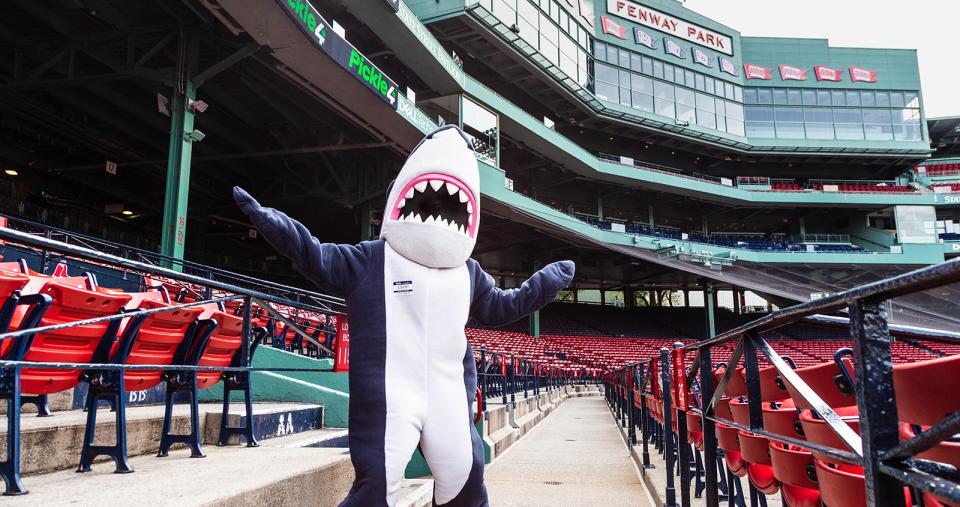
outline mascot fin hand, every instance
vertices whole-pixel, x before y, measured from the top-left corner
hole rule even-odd
[[[550,264],[537,272],[519,288],[506,291],[497,288],[492,277],[476,267],[475,291],[470,314],[485,326],[500,326],[514,321],[533,313],[556,299],[557,294],[567,286],[573,278],[576,267],[572,261],[561,261]]]
[[[281,253],[294,261],[301,273],[324,290],[346,298],[360,282],[372,264],[372,253],[368,242],[356,246],[350,245],[321,244],[302,224],[283,213],[272,208],[264,208],[251,196],[241,188],[234,186],[233,197],[243,212],[248,215],[255,227],[269,244]]]

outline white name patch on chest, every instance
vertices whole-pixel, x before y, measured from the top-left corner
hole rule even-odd
[[[393,282],[393,294],[396,296],[408,296],[413,294],[413,283],[410,279],[405,281],[397,281]]]

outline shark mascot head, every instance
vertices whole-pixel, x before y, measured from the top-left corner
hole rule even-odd
[[[463,265],[471,254],[476,243],[480,214],[479,170],[472,143],[458,127],[451,125],[437,130],[425,137],[412,152],[389,189],[380,236],[398,253],[412,261],[431,268],[449,268]]]

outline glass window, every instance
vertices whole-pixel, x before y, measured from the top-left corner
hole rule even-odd
[[[892,125],[868,124],[864,126],[866,140],[893,140],[893,129]]]
[[[903,109],[898,112],[894,112],[894,124],[902,123],[903,124],[919,124],[920,120],[920,113],[918,109]]]
[[[833,123],[834,119],[832,109],[826,108],[804,108],[804,114],[806,122],[811,123]]]
[[[776,134],[777,138],[794,139],[801,139],[805,137],[804,132],[804,123],[778,122],[776,124]]]
[[[695,78],[695,88],[700,91],[705,91],[705,76],[699,73],[696,73]]]
[[[759,104],[758,97],[758,92],[756,88],[744,88],[743,103],[750,104]]]
[[[932,206],[907,206],[899,205],[894,208],[899,242],[904,243],[937,243],[938,239],[936,227],[936,209]]]
[[[889,92],[885,91],[877,91],[876,93],[877,107],[890,107],[890,99]]]
[[[462,100],[463,113],[462,120],[464,133],[470,137],[478,159],[496,165],[497,161],[498,129],[498,116],[465,97]]]
[[[806,123],[806,137],[809,139],[834,139],[834,125],[831,123]]]
[[[606,61],[614,65],[619,65],[619,48],[608,44],[607,51],[607,57]]]
[[[866,107],[872,107],[876,106],[876,101],[874,92],[865,90],[861,92],[862,105]]]
[[[658,60],[653,60],[653,73],[654,77],[661,79],[664,77],[663,72],[663,63]]]
[[[816,105],[817,103],[816,90],[802,90],[803,100],[804,105]]]
[[[904,93],[905,106],[915,108],[919,107],[919,98],[917,92],[912,92],[908,91]]]
[[[705,76],[705,91],[711,95],[715,94],[715,80],[709,76]]]
[[[674,85],[665,83],[658,81],[654,81],[655,97],[668,100],[672,102],[674,99]]]
[[[697,109],[701,109],[710,113],[716,113],[715,106],[715,100],[712,96],[701,93],[696,93],[696,105]]]
[[[846,90],[847,100],[847,105],[852,106],[860,106],[861,104],[860,95],[859,91],[855,90]]]
[[[775,119],[773,107],[745,107],[746,120],[749,122],[773,122]]]
[[[863,123],[862,111],[859,109],[841,108],[839,109],[834,109],[834,114],[836,123],[855,123],[859,124]]]
[[[743,88],[735,85],[735,95],[734,99],[738,102],[743,102]]]
[[[676,118],[682,121],[686,121],[692,124],[696,123],[697,116],[695,110],[695,108],[688,106],[680,104],[676,104]]]
[[[742,121],[733,119],[727,116],[726,123],[727,131],[728,133],[740,136],[745,136],[744,124]]]
[[[643,62],[642,73],[649,75],[652,75],[653,71],[653,62],[652,58],[647,57],[643,57],[642,60]]]
[[[715,101],[716,113],[721,116],[726,116],[725,107],[726,102],[720,99],[715,99]]]
[[[684,74],[685,75],[683,68],[677,67],[675,69],[674,81],[676,84],[683,85],[685,84]]]
[[[556,2],[551,2],[551,11],[550,13],[553,20],[555,22],[559,25],[559,13],[561,9],[560,8],[558,3]]]
[[[718,114],[716,117],[717,125],[716,124],[716,129],[722,131],[726,131],[726,118],[723,116]]]
[[[674,79],[674,66],[669,64],[664,64],[664,79],[673,83]]]
[[[615,84],[619,81],[617,69],[604,64],[596,63],[595,66],[595,74],[597,81],[600,81]]]
[[[788,89],[788,103],[791,105],[803,105],[801,90],[797,89]]]
[[[838,106],[846,106],[846,93],[842,90],[832,90],[833,101],[833,105]]]
[[[631,72],[623,70],[619,70],[619,85],[626,89],[631,89]]]
[[[892,123],[890,110],[884,109],[869,109],[867,110],[863,110],[864,123],[871,124],[884,124],[888,125]]]
[[[716,115],[702,110],[697,110],[697,124],[709,128],[716,129]]]
[[[773,94],[774,104],[788,104],[787,93],[787,89],[774,89]]]
[[[631,67],[634,71],[638,72],[642,72],[643,67],[642,64],[642,59],[640,55],[636,53],[631,53]]]
[[[734,89],[734,85],[731,83],[725,83],[725,97],[730,100],[734,100],[735,98]]]
[[[639,75],[634,74],[632,77],[632,89],[635,91],[641,92],[649,95],[653,95],[653,80],[649,78]]]
[[[744,107],[738,104],[730,102],[727,102],[725,107],[726,115],[728,118],[737,120],[742,121],[744,118]]]
[[[746,136],[752,138],[776,138],[774,123],[772,122],[752,122],[748,121],[746,124]]]
[[[655,104],[656,114],[672,118],[676,118],[675,113],[674,106],[674,102],[669,100],[660,98],[655,98]]]
[[[798,122],[802,123],[804,120],[803,108],[777,107],[775,110],[775,117],[777,122]]]
[[[685,85],[691,88],[695,88],[695,72],[688,70],[684,70],[685,80]]]
[[[619,95],[619,88],[614,84],[610,84],[600,81],[596,81],[596,95],[598,99],[616,101]]]
[[[818,105],[831,105],[831,92],[828,90],[818,90],[817,93],[818,101]]]
[[[758,94],[758,102],[761,104],[773,104],[772,94],[772,90],[769,88],[760,88]]]
[[[630,62],[631,52],[621,49],[619,53],[619,66],[626,68],[630,68]]]
[[[650,112],[654,112],[653,102],[654,100],[653,96],[635,91],[632,94],[632,103],[633,107],[645,111]]]
[[[836,138],[840,140],[863,140],[864,136],[863,125],[859,123],[838,123],[835,125],[836,131]]]
[[[522,0],[518,2],[518,14],[522,17],[534,25],[534,29],[536,29],[536,24],[539,18],[539,13],[533,3]]]
[[[620,104],[628,107],[631,106],[631,90],[628,88],[620,88]]]
[[[917,141],[921,140],[921,134],[919,123],[914,125],[894,125],[894,129],[895,139],[899,141]]]
[[[606,61],[606,44],[598,41],[594,43],[594,51],[593,53],[595,58],[600,61]]]
[[[676,90],[676,103],[683,104],[692,107],[696,107],[696,95],[693,91],[683,88],[678,87]]]
[[[893,107],[904,107],[904,102],[903,93],[894,91],[895,92],[890,92],[890,105]]]

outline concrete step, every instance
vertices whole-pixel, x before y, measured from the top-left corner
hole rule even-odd
[[[40,417],[25,415],[21,417],[21,474],[26,475],[76,468],[79,462],[87,415],[81,410],[55,412],[52,417]],[[319,405],[286,403],[255,403],[253,419],[254,436],[261,441],[323,428],[323,407]],[[127,451],[130,457],[154,453],[158,451],[165,409],[163,405],[130,406],[126,409]],[[204,452],[217,445],[223,405],[219,403],[199,404],[201,439]],[[97,429],[95,445],[110,445],[114,443],[115,414],[106,407],[97,411]],[[189,406],[175,405],[172,426],[173,432],[183,434],[189,431]],[[233,403],[230,409],[230,426],[237,426],[242,421],[243,404]],[[0,430],[0,453],[6,454],[5,423]],[[238,444],[240,439],[234,436],[229,443]],[[109,457],[99,457],[97,462],[109,461]],[[174,444],[173,449],[185,448],[182,444]]]
[[[207,456],[201,459],[191,459],[187,449],[171,451],[169,457],[139,456],[130,460],[136,472],[128,474],[115,474],[113,463],[94,464],[92,472],[80,474],[67,470],[24,478],[29,494],[5,499],[6,505],[21,507],[61,505],[100,507],[107,505],[115,505],[259,507],[263,505],[281,505],[287,507],[334,507],[345,497],[351,486],[355,474],[346,448],[290,445],[300,441],[320,441],[341,436],[344,430],[323,429],[265,440],[257,449],[240,446],[207,446],[204,450]]]

